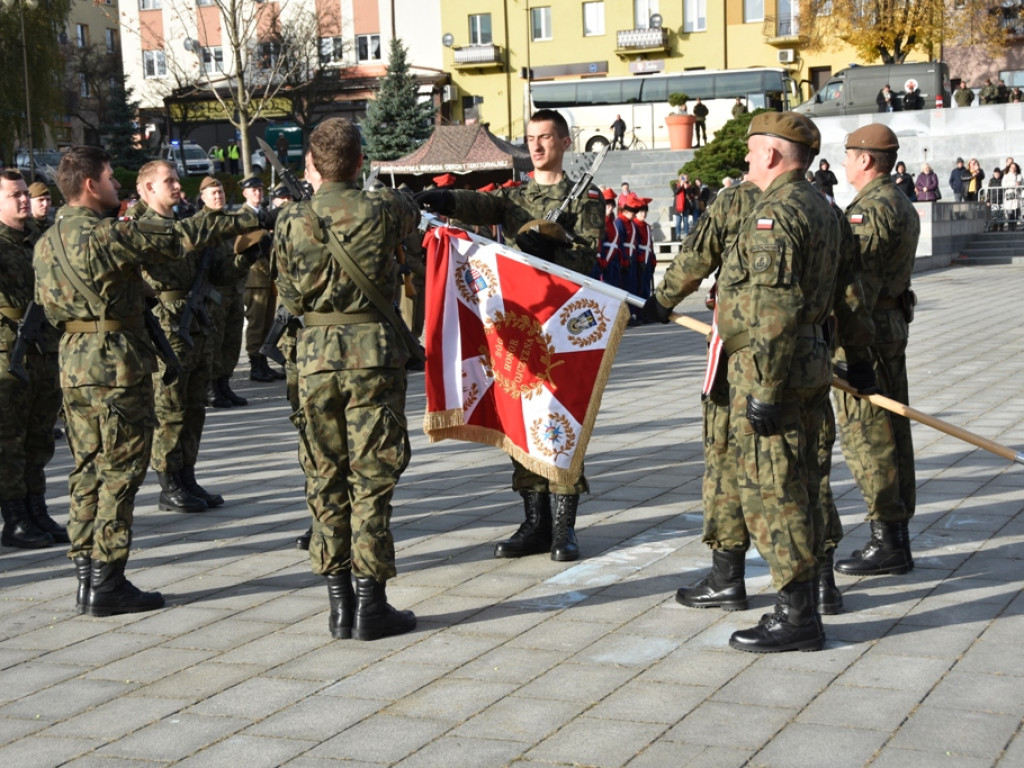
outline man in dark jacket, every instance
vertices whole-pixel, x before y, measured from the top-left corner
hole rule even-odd
[[[963,157],[957,157],[956,164],[950,175],[949,184],[953,193],[953,202],[963,202],[963,196],[964,184],[970,177],[970,172],[966,169]]]

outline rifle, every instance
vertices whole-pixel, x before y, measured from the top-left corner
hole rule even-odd
[[[43,329],[47,322],[42,307],[31,300],[21,320],[17,325],[17,336],[10,355],[8,371],[26,385],[31,382],[27,371],[24,366],[24,360],[29,344],[33,345],[39,353],[43,353]]]
[[[282,366],[286,364],[285,358],[278,347],[278,343],[284,334],[288,324],[294,316],[282,305],[278,305],[272,325],[258,352]]]
[[[562,221],[565,217],[571,203],[588,193],[590,187],[594,177],[610,148],[610,144],[606,144],[598,153],[587,171],[581,176],[567,196],[557,208],[547,212],[544,217],[545,220],[553,222],[563,226]]]
[[[257,142],[263,150],[268,160],[277,172],[281,181],[289,190],[294,200],[299,201],[311,199],[305,190],[293,171],[289,168],[280,163],[276,153],[264,139],[257,137]]]
[[[208,275],[214,258],[214,248],[206,247],[203,251],[199,262],[197,271],[186,297],[186,304],[181,315],[176,334],[191,348],[195,345],[189,331],[193,317],[198,318],[201,325],[208,328],[213,326],[213,322],[206,307],[206,300],[210,299],[219,305],[222,301],[222,296],[213,286]]]
[[[147,305],[142,313],[146,330],[159,358],[166,366],[162,378],[165,385],[173,383],[183,371],[182,367],[171,345],[151,307],[158,301],[154,298],[146,298]]]

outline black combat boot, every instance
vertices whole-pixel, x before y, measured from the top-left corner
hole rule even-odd
[[[273,367],[269,364],[269,360],[267,360],[266,366],[272,376],[273,376],[274,380],[286,380],[287,376],[286,372],[277,369]]]
[[[91,566],[89,597],[85,612],[91,616],[102,617],[118,614],[140,612],[158,609],[164,606],[164,600],[160,592],[142,592],[129,581],[124,576],[125,563],[108,563],[93,559]]]
[[[83,614],[87,611],[91,581],[91,557],[82,555],[72,558],[76,572],[77,579],[76,608],[76,613]]]
[[[834,575],[834,548],[830,548],[825,551],[825,559],[820,571],[817,584],[819,613],[826,615],[835,615],[843,612],[843,602],[842,595],[836,585]]]
[[[780,590],[774,612],[763,616],[755,628],[734,632],[728,644],[734,649],[758,653],[768,653],[798,650],[805,651],[820,650],[824,644],[825,636],[816,606],[816,582],[791,582]]]
[[[70,540],[65,527],[59,524],[50,517],[44,495],[29,495],[26,499],[26,507],[31,517],[39,529],[51,535],[56,544],[70,544]]]
[[[516,558],[550,551],[552,544],[552,524],[551,495],[546,493],[521,492],[524,502],[525,519],[518,529],[509,539],[499,542],[495,545],[494,554],[495,558]]]
[[[850,559],[841,560],[835,563],[835,570],[843,574],[859,576],[885,574],[904,574],[912,568],[912,562],[909,557],[909,540],[904,548],[901,523],[870,520],[871,538],[863,549],[855,551]]]
[[[229,377],[223,377],[216,380],[215,384],[219,392],[234,406],[246,406],[248,403],[247,399],[237,394],[231,389]]]
[[[4,546],[26,549],[35,549],[51,547],[55,543],[52,535],[38,527],[24,499],[0,500],[0,514],[3,520],[2,532],[0,530],[0,543]]]
[[[295,538],[295,547],[300,550],[309,551],[310,542],[312,537],[312,527],[310,526],[307,531]]]
[[[574,528],[576,519],[579,495],[575,494],[569,495],[553,494],[553,505],[552,543],[550,553],[551,560],[566,562],[578,560],[579,550]]]
[[[269,367],[267,359],[264,355],[256,354],[250,356],[250,380],[264,383],[277,381],[277,378]]]
[[[224,499],[220,494],[211,493],[207,491],[199,485],[195,478],[195,466],[190,467],[183,467],[178,474],[180,483],[184,489],[194,496],[204,501],[209,509],[220,506],[224,504]]]
[[[352,629],[356,605],[355,593],[353,588],[350,570],[344,570],[338,573],[325,575],[330,605],[329,628],[332,637],[336,639],[350,639],[352,635]]]
[[[191,513],[205,511],[208,507],[205,501],[189,492],[183,485],[178,472],[157,472],[158,478],[162,490],[159,497],[158,508],[163,511],[169,511]]]
[[[749,606],[744,581],[746,552],[742,550],[712,550],[712,568],[709,574],[692,587],[677,590],[676,601],[685,606],[699,608],[720,608],[728,611],[744,610]]]
[[[899,522],[899,533],[901,546],[903,547],[908,565],[911,570],[914,568],[914,563],[910,545],[909,532],[909,525],[908,521]]]
[[[355,584],[356,606],[352,636],[358,640],[372,640],[405,633],[415,629],[416,619],[412,611],[396,609],[387,603],[386,582],[379,582],[373,577],[357,577],[353,580]]]
[[[211,407],[220,409],[229,408],[235,404],[227,397],[220,386],[220,380],[210,381],[208,395],[209,399],[209,403]]]

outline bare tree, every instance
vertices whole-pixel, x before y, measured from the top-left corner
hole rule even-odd
[[[280,94],[290,101],[292,114],[296,122],[307,134],[321,108],[334,102],[339,89],[337,67],[341,65],[351,50],[351,44],[332,37],[322,37],[322,30],[340,27],[338,7],[323,10],[318,14],[304,9],[281,26],[282,53],[288,59],[284,73],[285,85]]]
[[[100,127],[108,122],[107,114],[113,88],[122,87],[123,74],[119,53],[108,51],[106,45],[95,44],[82,47],[66,44],[64,50],[66,66],[64,73],[64,100],[66,113],[77,119],[88,129],[98,134]]]

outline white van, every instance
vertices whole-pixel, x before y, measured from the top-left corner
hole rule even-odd
[[[162,146],[160,158],[175,164],[179,177],[212,175],[214,171],[214,166],[207,154],[199,145],[189,142],[180,143],[176,141]]]

